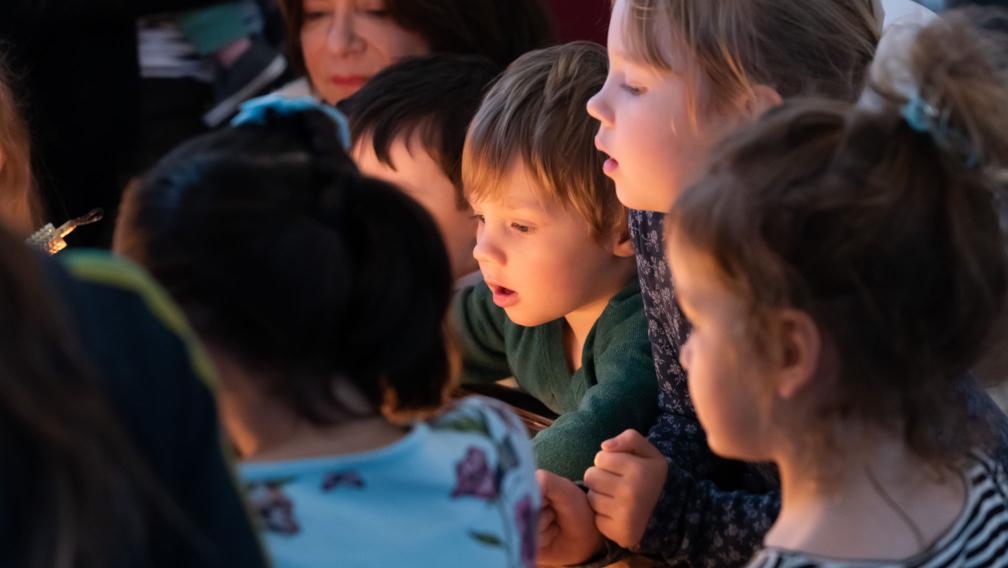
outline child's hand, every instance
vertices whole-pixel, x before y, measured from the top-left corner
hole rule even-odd
[[[582,489],[569,480],[544,470],[538,470],[536,474],[541,488],[543,504],[539,517],[539,537],[538,564],[543,565],[564,565],[584,563],[603,547],[603,539],[595,525],[595,516]]]
[[[584,484],[589,488],[588,499],[596,514],[596,525],[603,535],[625,548],[632,548],[640,543],[668,474],[668,465],[663,455],[643,436],[634,430],[627,430],[618,436],[602,443],[602,451],[596,455],[595,466],[585,471]]]

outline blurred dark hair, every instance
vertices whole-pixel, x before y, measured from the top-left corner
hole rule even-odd
[[[441,54],[409,59],[391,66],[376,75],[356,93],[338,106],[348,115],[352,137],[356,143],[364,137],[368,140],[380,162],[395,169],[390,156],[391,145],[397,138],[409,142],[414,135],[455,188],[457,206],[461,209],[466,206],[461,173],[462,153],[468,126],[479,107],[484,94],[492,81],[503,69],[482,56]]]
[[[175,150],[124,196],[115,238],[115,249],[145,266],[176,300],[202,338],[263,378],[265,391],[287,402],[297,413],[316,424],[333,423],[352,411],[334,395],[334,379],[349,380],[377,409],[392,400],[395,411],[428,410],[439,406],[452,377],[442,323],[452,289],[449,263],[437,227],[423,208],[391,185],[360,176],[337,141],[335,123],[321,111],[311,110],[282,116],[269,110],[264,125],[243,125],[202,136]]]
[[[525,52],[546,46],[553,42],[553,34],[549,18],[541,0],[385,0],[385,8],[389,17],[404,29],[415,32],[422,36],[434,52],[481,55],[504,67]],[[304,71],[304,63],[300,39],[301,29],[304,22],[303,0],[278,0],[284,16],[291,60],[299,71]]]
[[[991,20],[978,13],[949,13],[921,30],[899,58],[878,60],[873,68],[869,93],[860,105],[813,100],[787,102],[726,141],[712,157],[707,177],[683,193],[672,210],[669,231],[712,256],[728,286],[750,305],[747,333],[759,353],[770,326],[764,325],[772,310],[791,306],[811,314],[836,353],[840,376],[836,391],[812,412],[821,427],[807,429],[807,436],[826,435],[836,415],[852,415],[903,433],[909,448],[924,457],[943,464],[974,447],[956,391],[991,339],[992,328],[1005,303],[1008,274],[1005,239],[996,208],[1006,191],[1005,160],[1008,155],[1008,44],[1004,35],[989,33]],[[935,110],[926,127],[905,118],[912,100]],[[915,95],[904,94],[908,80]]]

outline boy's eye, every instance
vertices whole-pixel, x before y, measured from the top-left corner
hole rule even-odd
[[[471,220],[472,219],[478,222],[477,223],[481,224],[485,223],[485,219],[483,215],[481,214],[475,214],[471,216]]]
[[[532,230],[529,226],[518,223],[511,223],[511,228],[521,233],[528,233]]]

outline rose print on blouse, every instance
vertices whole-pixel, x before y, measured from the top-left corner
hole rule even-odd
[[[259,523],[268,531],[288,535],[294,535],[300,533],[300,527],[294,515],[294,503],[285,493],[283,487],[292,479],[281,480],[247,484],[245,492],[248,502]]]
[[[451,494],[452,499],[463,496],[471,496],[491,501],[498,497],[499,483],[494,473],[490,470],[484,449],[476,447],[470,447],[467,451],[465,457],[456,464],[456,475],[457,479],[456,486]]]
[[[497,460],[496,466],[492,465],[486,450],[478,446],[470,446],[455,465],[456,483],[450,497],[455,498],[476,498],[485,501],[499,512],[504,532],[503,536],[484,531],[470,530],[469,537],[482,545],[501,548],[508,556],[510,566],[533,568],[536,548],[536,526],[531,497],[526,495],[518,504],[514,512],[508,510],[508,505],[501,496],[501,489],[508,474],[522,465],[511,435],[525,435],[521,425],[512,420],[503,420],[508,429],[502,439],[495,439],[485,415],[466,415],[435,423],[436,428],[483,434],[493,446]],[[521,558],[514,558],[516,549]]]
[[[325,475],[322,480],[320,489],[324,492],[329,492],[340,487],[349,487],[357,489],[362,489],[366,486],[364,481],[357,472],[349,471],[342,472],[333,472]]]
[[[537,532],[538,528],[537,521],[537,513],[534,509],[531,497],[526,495],[517,503],[515,511],[515,518],[519,533],[520,539],[520,552],[522,565],[528,568],[534,568],[536,558]]]

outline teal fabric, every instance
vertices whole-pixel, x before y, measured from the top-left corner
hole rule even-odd
[[[210,7],[193,10],[182,13],[177,17],[176,22],[181,32],[201,55],[209,55],[226,46],[249,35],[250,31],[245,24],[245,13],[242,2],[224,2]]]
[[[657,416],[657,384],[638,281],[635,276],[620,292],[613,296],[586,339],[583,349],[581,368],[572,373],[568,369],[563,339],[564,320],[560,319],[540,326],[524,327],[511,322],[504,311],[493,303],[491,290],[482,283],[459,292],[454,300],[451,319],[463,357],[463,383],[491,382],[513,375],[522,388],[561,416],[532,440],[538,466],[577,481],[592,464],[601,442],[631,428],[646,433]]]

